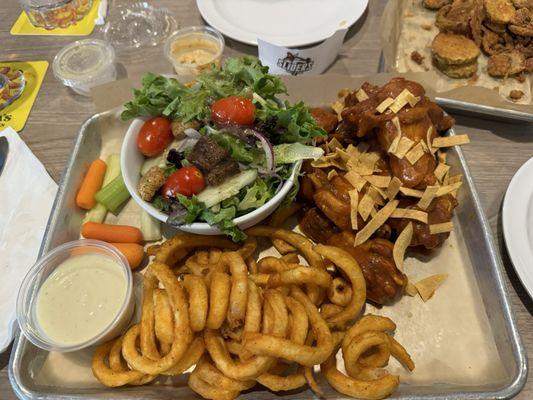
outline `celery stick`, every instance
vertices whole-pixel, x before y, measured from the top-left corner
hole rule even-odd
[[[101,189],[95,196],[96,200],[103,205],[110,211],[114,214],[118,210],[123,203],[131,197],[125,185],[121,174],[120,174],[108,184]]]
[[[106,163],[107,167],[106,172],[103,183],[103,187],[110,183],[114,179],[121,173],[120,162],[120,154],[112,154],[107,157]]]
[[[102,187],[107,185],[121,173],[120,166],[120,158],[119,154],[112,154],[107,157],[106,163],[107,165],[106,172],[104,178]],[[106,217],[107,209],[102,204],[98,203],[91,209],[87,212],[81,224],[88,222],[92,222],[103,223]]]
[[[87,222],[90,222],[103,223],[105,219],[107,214],[107,210],[106,207],[99,203],[97,203],[94,207],[87,211],[83,220],[82,221],[82,225]]]
[[[161,222],[154,218],[144,210],[141,210],[140,228],[143,235],[144,241],[156,241],[162,239],[161,228]]]

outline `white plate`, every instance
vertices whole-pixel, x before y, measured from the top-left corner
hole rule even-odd
[[[338,28],[347,28],[357,21],[363,14],[368,4],[368,0],[197,0],[197,5],[202,16],[210,25],[225,35],[238,41],[257,46],[257,38],[261,39],[280,46],[290,47],[303,46],[324,40],[333,34]]]
[[[502,213],[503,231],[507,248],[512,262],[517,273],[522,283],[533,300],[533,157],[523,164],[515,174],[510,183],[505,196]]]

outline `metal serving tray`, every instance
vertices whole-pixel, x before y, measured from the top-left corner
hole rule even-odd
[[[483,105],[459,100],[436,96],[433,100],[443,108],[456,114],[472,115],[478,117],[484,117],[493,120],[501,120],[514,123],[533,123],[533,110],[531,113]],[[382,51],[380,58],[377,73],[388,73],[392,71],[386,70],[384,56]]]
[[[504,373],[504,377],[488,384],[458,384],[435,383],[427,385],[402,384],[393,397],[401,399],[498,399],[509,398],[518,393],[525,383],[527,372],[526,356],[514,320],[502,276],[503,269],[499,255],[494,245],[492,236],[464,156],[460,149],[454,149],[448,152],[448,161],[453,168],[464,176],[464,184],[460,193],[455,223],[462,232],[466,257],[472,265],[473,275],[480,292],[483,305]],[[43,377],[37,379],[45,358],[53,355],[37,348],[19,334],[15,341],[9,365],[9,377],[16,395],[22,399],[174,399],[198,399],[186,386],[184,379],[173,381],[171,385],[160,384],[138,387],[111,389],[97,385],[56,384],[68,370],[54,371],[55,384]],[[114,118],[116,110],[94,115],[81,126],[71,153],[71,157],[61,182],[41,249],[40,255],[66,241],[77,239],[83,214],[75,207],[74,198],[83,171],[94,158],[99,156],[102,143],[102,121]],[[243,399],[265,399],[282,397],[286,399],[308,399],[314,397],[310,391],[291,392],[282,396],[264,390],[241,394]],[[343,396],[324,385],[327,398],[340,400]],[[87,353],[84,363],[89,363],[91,353]],[[116,118],[114,124],[125,124]]]

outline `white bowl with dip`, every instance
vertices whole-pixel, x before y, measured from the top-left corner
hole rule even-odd
[[[217,31],[209,27],[203,26],[195,26],[182,29],[175,32],[167,38],[164,49],[165,55],[174,67],[175,72],[179,75],[197,75],[204,70],[211,68],[211,66],[220,66],[220,61],[225,45],[223,36]]]
[[[54,249],[38,261],[30,270],[22,282],[17,299],[17,318],[23,334],[35,345],[45,350],[63,352],[74,351],[104,342],[117,336],[129,325],[134,309],[133,286],[132,273],[127,261],[122,254],[111,245],[98,240],[80,240],[66,243]]]

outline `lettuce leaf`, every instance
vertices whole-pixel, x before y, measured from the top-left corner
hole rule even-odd
[[[230,237],[233,241],[238,242],[246,239],[246,234],[235,225],[233,221],[237,214],[236,208],[234,205],[227,207],[218,207],[217,213],[211,209],[207,209],[203,203],[198,200],[196,196],[188,197],[181,195],[177,195],[177,200],[176,207],[172,209],[167,222],[171,225],[178,227],[184,224],[189,224],[200,221],[206,221],[209,225],[218,227],[222,233]]]
[[[269,74],[267,66],[263,66],[256,57],[227,58],[221,70],[214,69],[204,74],[200,75],[197,79],[202,85],[205,88],[218,98],[236,95],[251,97],[252,93],[256,93],[265,98],[273,98],[276,94],[287,93],[285,86],[279,77]]]
[[[259,149],[250,147],[240,140],[233,136],[219,132],[213,129],[209,129],[209,137],[215,140],[218,144],[226,149],[230,154],[231,158],[239,162],[248,164],[255,163],[263,157],[264,160],[263,152]]]
[[[273,197],[275,193],[275,189],[274,185],[268,185],[266,180],[258,178],[254,184],[244,189],[246,193],[240,202],[237,207],[239,211],[243,211],[252,209],[256,209],[260,207]]]
[[[236,216],[236,210],[234,206],[226,208],[221,208],[216,214],[210,210],[206,210],[202,213],[201,218],[205,221],[212,226],[216,226],[224,234],[228,236],[235,242],[239,242],[245,240],[247,236],[243,231],[234,224],[233,220]]]
[[[292,104],[287,101],[283,103],[270,99],[266,99],[254,92],[253,99],[257,109],[256,117],[265,124],[270,125],[274,135],[272,139],[272,143],[295,143],[293,142],[308,143],[312,139],[316,137],[325,137],[327,134],[323,129],[317,126],[316,122],[311,115],[308,107],[302,102]]]
[[[272,98],[277,94],[286,93],[286,87],[277,76],[268,74],[268,67],[262,65],[258,59],[253,57],[228,58],[221,69],[213,69],[197,77],[198,84],[189,87],[184,85],[174,78],[148,73],[143,76],[142,83],[142,89],[133,89],[134,99],[125,104],[125,110],[121,116],[124,121],[136,117],[164,116],[185,121],[193,119],[204,120],[210,119],[210,105],[215,101],[221,98],[233,95],[239,95],[251,98],[254,92],[265,98]]]
[[[319,147],[304,145],[300,143],[284,143],[277,145],[273,146],[274,153],[275,159],[276,164],[291,164],[297,161],[305,159],[317,159],[321,157],[324,153],[323,149]]]

